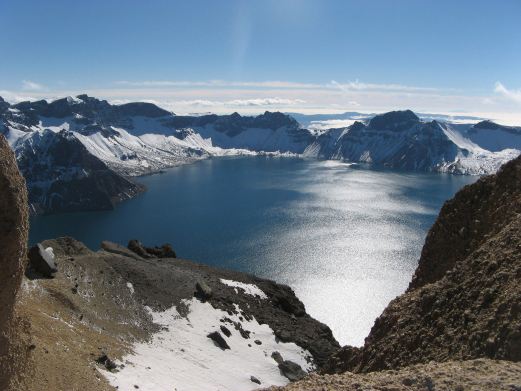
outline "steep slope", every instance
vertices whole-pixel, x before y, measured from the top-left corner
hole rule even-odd
[[[521,150],[521,127],[503,126],[490,121],[482,121],[469,128],[466,132],[466,136],[474,143],[487,150],[495,152],[511,148]]]
[[[15,376],[23,367],[26,357],[25,347],[21,346],[17,333],[23,326],[23,322],[14,315],[13,311],[25,267],[26,255],[26,246],[28,235],[28,226],[27,193],[24,180],[17,167],[15,158],[4,137],[0,135],[0,390],[8,390],[8,384],[16,381]]]
[[[24,281],[22,294],[16,310],[31,319],[30,329],[22,332],[31,338],[32,350],[22,390],[68,390],[71,383],[80,389],[114,390],[116,386],[121,390],[137,389],[146,390],[171,389],[193,390],[210,389],[248,389],[288,383],[271,354],[276,351],[307,370],[322,363],[339,347],[329,328],[307,315],[303,306],[289,287],[241,273],[213,268],[180,259],[150,256],[144,258],[129,249],[107,242],[102,243],[103,250],[94,252],[70,237],[43,242],[44,247],[53,249],[59,270],[54,279],[42,279],[33,273]],[[99,360],[105,353],[111,361]],[[221,338],[211,339],[210,334],[216,334]],[[253,375],[261,384],[251,381]]]
[[[112,209],[115,203],[128,199],[143,191],[143,187],[121,176],[108,168],[105,163],[90,153],[72,132],[66,131],[54,132],[50,130],[32,132],[17,142],[14,148],[17,156],[18,165],[28,184],[30,209],[32,213],[48,213]]]
[[[324,371],[331,373],[337,373],[346,371],[365,372],[398,368],[431,361],[465,360],[483,357],[521,362],[521,289],[519,282],[521,271],[521,157],[504,165],[497,174],[483,178],[474,184],[466,187],[444,206],[436,222],[427,237],[417,271],[407,292],[392,301],[375,323],[362,348],[345,347],[331,358]]]
[[[411,110],[390,112],[373,117],[367,124],[358,121],[346,128],[329,130],[320,135],[304,152],[305,156],[316,157],[324,159],[338,159],[409,170],[432,171],[465,174],[478,174],[493,173],[503,164],[519,155],[519,150],[509,149],[493,152],[485,149],[474,143],[449,124],[435,121],[423,122]],[[508,147],[518,146],[514,143]]]

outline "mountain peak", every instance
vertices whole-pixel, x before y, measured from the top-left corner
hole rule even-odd
[[[163,109],[156,105],[152,103],[146,102],[131,102],[133,103],[128,103],[117,106],[120,114],[124,115],[135,116],[139,116],[153,118],[161,117],[173,114],[168,111]]]
[[[404,130],[421,121],[415,113],[410,110],[405,110],[403,111],[393,111],[376,116],[371,119],[369,123],[369,127],[373,129],[380,130]]]
[[[502,126],[490,120],[486,120],[482,121],[473,125],[473,128],[480,129],[489,129],[494,130],[502,127]]]

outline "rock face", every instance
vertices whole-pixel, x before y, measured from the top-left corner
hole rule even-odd
[[[474,184],[464,188],[451,200],[446,203],[427,237],[418,268],[407,292],[392,301],[375,323],[362,348],[345,347],[332,357],[323,369],[327,373],[337,373],[346,371],[367,372],[398,368],[431,361],[466,360],[485,357],[504,360],[521,361],[521,224],[521,157],[506,164],[496,175],[483,178]]]
[[[82,143],[70,132],[64,131],[57,133],[47,130],[19,143],[16,149],[18,164],[28,183],[29,197],[31,212],[35,214],[112,209],[115,203],[128,199],[143,191],[144,187],[110,170],[104,162],[90,153]]]
[[[23,275],[26,258],[26,249],[28,234],[28,222],[27,193],[24,180],[17,168],[15,157],[4,137],[0,135],[0,389],[7,389],[7,383],[14,370],[13,364],[7,356],[10,348],[13,314],[13,308]]]

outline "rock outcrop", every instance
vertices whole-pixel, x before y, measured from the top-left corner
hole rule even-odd
[[[12,360],[13,348],[13,330],[17,329],[14,323],[13,309],[24,271],[28,233],[28,219],[27,194],[25,182],[17,167],[15,157],[4,137],[0,134],[0,390],[7,389],[8,380],[16,369],[17,363]]]
[[[346,347],[332,357],[323,369],[328,373],[353,372],[369,372],[388,369],[396,369],[432,361],[465,360],[480,358],[521,361],[521,224],[521,157],[506,164],[496,175],[485,177],[474,184],[466,187],[444,205],[438,218],[427,237],[418,268],[407,292],[392,301],[375,323],[362,348]]]

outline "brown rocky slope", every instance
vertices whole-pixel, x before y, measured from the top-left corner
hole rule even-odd
[[[10,377],[17,369],[17,363],[21,363],[23,359],[12,361],[12,357],[19,358],[24,353],[19,351],[17,341],[13,339],[14,330],[21,327],[20,320],[13,315],[13,309],[22,278],[24,269],[28,228],[27,192],[24,180],[17,168],[15,157],[4,137],[0,134],[0,273],[0,390],[6,389]]]
[[[484,357],[516,361],[521,361],[521,287],[519,283],[521,276],[521,157],[508,163],[495,175],[484,177],[474,184],[464,188],[442,208],[440,215],[427,237],[418,268],[407,292],[392,301],[375,323],[362,348],[344,347],[326,364],[325,372],[338,373],[346,371],[365,372],[398,368],[431,361],[465,360]]]

